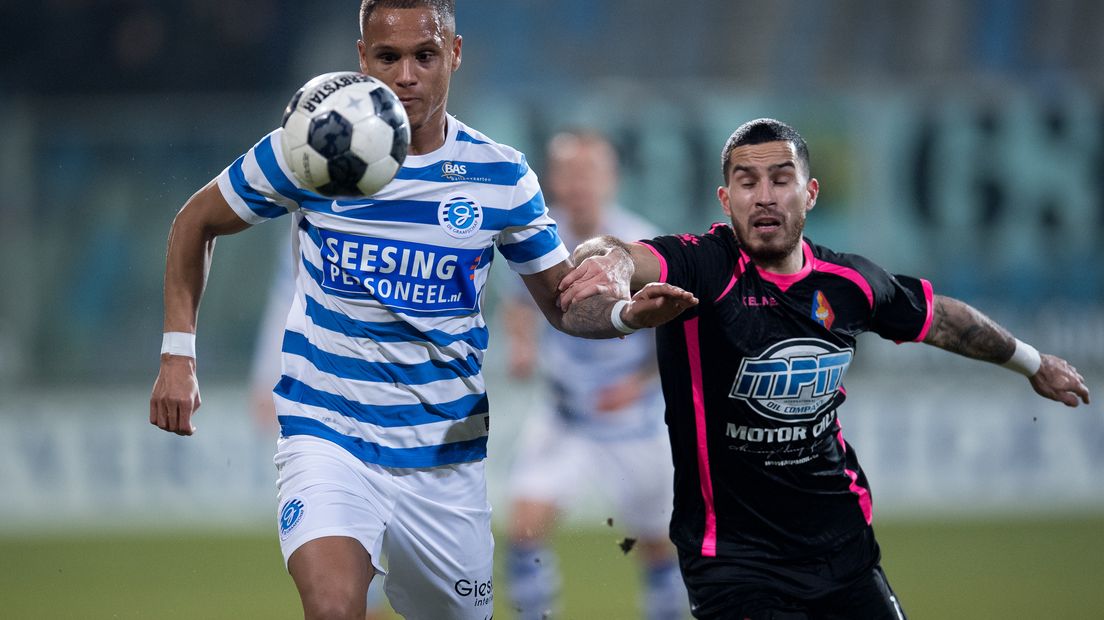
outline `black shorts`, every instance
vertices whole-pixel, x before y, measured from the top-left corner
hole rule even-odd
[[[880,554],[871,529],[867,529],[826,553],[812,557],[788,560],[706,557],[679,550],[680,567],[688,590],[693,617],[706,620],[905,620],[905,615],[879,564]]]

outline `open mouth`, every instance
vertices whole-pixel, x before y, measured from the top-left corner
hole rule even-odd
[[[752,228],[757,231],[762,232],[771,232],[780,229],[782,225],[782,221],[778,218],[770,216],[758,218],[752,221]]]

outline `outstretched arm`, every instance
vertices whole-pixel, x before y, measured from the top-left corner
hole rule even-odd
[[[1065,360],[1049,354],[1040,354],[1032,347],[1016,339],[1004,328],[979,311],[965,303],[952,298],[936,295],[933,300],[933,321],[923,342],[964,356],[1005,366],[1027,376],[1036,392],[1042,396],[1075,407],[1082,401],[1089,404],[1089,391],[1081,374]]]
[[[164,287],[164,332],[194,338],[199,303],[204,289],[217,236],[239,232],[249,226],[232,209],[223,197],[215,181],[211,181],[188,200],[176,217],[169,234]],[[150,399],[150,423],[164,430],[181,435],[190,435],[195,431],[190,416],[201,406],[194,355],[182,349],[170,347],[170,352],[162,352],[159,372]]]

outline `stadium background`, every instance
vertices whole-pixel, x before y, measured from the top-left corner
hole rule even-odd
[[[1104,617],[1104,408],[1104,267],[1096,256],[1104,245],[1104,36],[1104,4],[1088,0],[776,1],[700,0],[677,9],[658,1],[460,1],[457,29],[465,36],[463,66],[453,81],[450,111],[496,139],[521,148],[540,173],[543,141],[562,125],[591,125],[610,132],[624,158],[622,201],[671,232],[698,231],[722,216],[715,203],[719,148],[735,124],[761,115],[785,119],[806,134],[823,191],[807,232],[817,242],[866,254],[894,271],[930,277],[937,291],[970,301],[1044,350],[1067,357],[1083,371],[1099,401],[1076,411],[1036,399],[1025,381],[994,367],[959,360],[923,347],[866,339],[846,382],[852,398],[840,415],[871,479],[888,572],[914,618]],[[286,227],[281,221],[220,242],[200,318],[200,376],[204,399],[197,436],[183,441],[147,425],[147,396],[156,372],[165,238],[173,215],[187,197],[277,123],[289,94],[317,72],[355,68],[356,2],[48,0],[0,5],[0,260],[0,558],[0,617],[297,617],[295,590],[281,568],[273,529],[272,440],[246,414],[246,386],[256,326]],[[567,618],[633,618],[634,567],[619,551],[600,504],[591,498],[558,543],[567,557]],[[492,407],[490,490],[497,507],[515,429],[540,390],[504,380],[499,333],[487,355]],[[510,618],[499,580],[499,616]]]

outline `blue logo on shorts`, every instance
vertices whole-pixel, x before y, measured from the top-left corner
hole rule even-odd
[[[284,540],[289,536],[291,532],[301,521],[305,511],[305,504],[300,498],[293,498],[285,502],[280,512],[279,519],[281,541]]]

